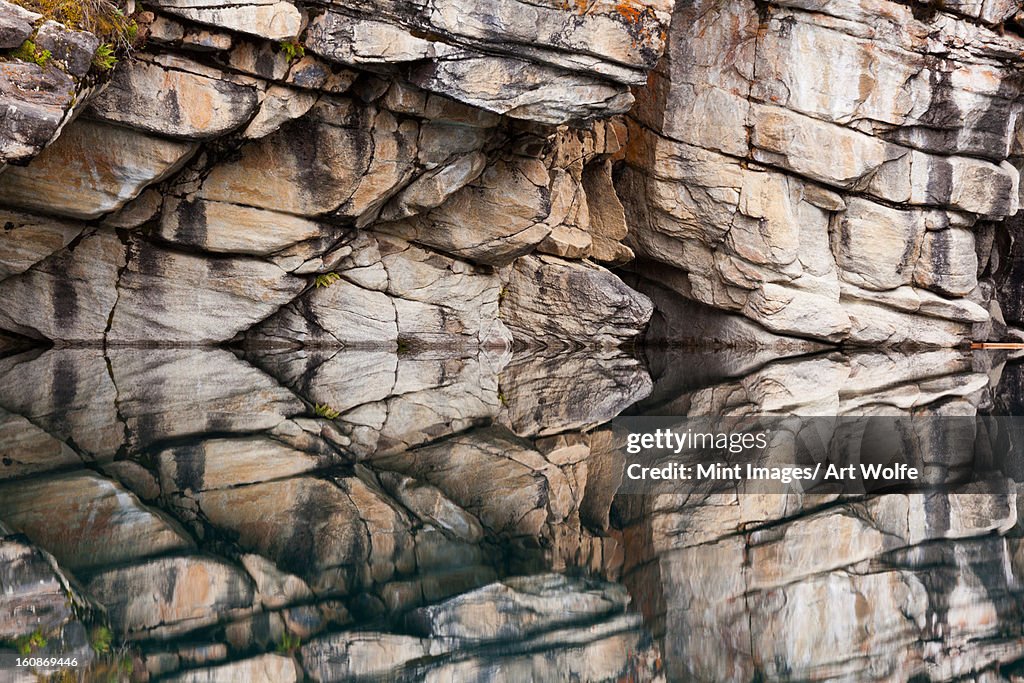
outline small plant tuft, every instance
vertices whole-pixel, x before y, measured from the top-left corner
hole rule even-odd
[[[14,645],[21,656],[26,656],[47,645],[47,641],[44,637],[40,629],[36,629],[32,634],[15,638]]]
[[[99,71],[109,71],[121,59],[127,58],[144,38],[135,17],[126,15],[122,7],[126,0],[13,0],[16,4],[42,15],[47,19],[57,21],[70,29],[90,32],[100,39],[101,45],[94,57],[93,66]],[[21,48],[10,54],[20,59],[25,59],[19,52]],[[38,56],[28,60],[37,62]]]
[[[301,647],[301,639],[299,636],[290,634],[286,632],[282,636],[277,646],[277,653],[282,654],[291,655]]]
[[[117,64],[118,60],[115,55],[114,46],[109,43],[103,43],[98,48],[93,58],[93,66],[101,71],[109,71]]]
[[[341,279],[341,276],[334,272],[318,275],[315,277],[315,286],[318,288],[330,286]]]
[[[49,50],[39,49],[35,43],[30,40],[26,40],[20,46],[9,53],[11,57],[23,61],[37,64],[38,66],[43,67],[48,63],[51,57],[51,53]]]
[[[102,655],[107,654],[111,651],[112,637],[111,631],[105,626],[100,625],[93,628],[91,633],[90,644],[95,653]]]
[[[291,62],[301,58],[305,55],[305,50],[303,45],[294,40],[280,41],[280,47],[289,62]]]
[[[316,416],[326,418],[332,420],[336,419],[341,415],[340,411],[335,410],[329,404],[324,404],[316,403],[314,407],[314,412]]]

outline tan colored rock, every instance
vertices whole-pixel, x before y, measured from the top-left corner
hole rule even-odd
[[[82,342],[103,340],[109,317],[118,297],[116,287],[120,270],[125,264],[126,248],[113,233],[98,232],[82,239],[73,251],[66,247],[54,253],[22,274],[0,281],[0,327],[32,338]]]
[[[213,259],[173,251],[142,241],[133,243],[128,255],[127,266],[117,281],[117,302],[109,321],[109,330],[104,337],[110,343],[136,342],[156,339],[162,342],[214,343],[229,340],[293,299],[305,286],[305,281],[291,276],[274,264],[251,258],[240,257]]]
[[[95,460],[112,459],[124,442],[124,430],[119,423],[116,388],[108,371],[102,348],[82,348],[57,349],[41,354],[33,351],[0,359],[0,391],[5,410],[22,416],[60,441],[74,444],[74,451]]]
[[[179,441],[183,438],[213,432],[223,436],[232,434],[249,435],[276,428],[290,416],[301,413],[305,406],[296,396],[265,374],[240,359],[233,352],[214,348],[192,349],[150,349],[143,353],[112,353],[110,359],[110,372],[121,392],[93,400],[97,409],[104,405],[124,421],[125,428],[116,437],[122,439],[127,435],[126,451],[137,453],[155,444]],[[85,394],[84,376],[96,370],[91,364],[81,369],[82,385],[75,388]],[[54,359],[59,369],[63,363],[75,371],[74,358],[66,360],[60,354]],[[87,423],[75,437],[76,444],[90,434]],[[105,435],[115,430],[108,428],[102,430]],[[98,362],[105,362],[101,353]],[[93,426],[93,433],[102,431]]]
[[[117,484],[92,472],[47,477],[7,484],[0,488],[0,514],[10,527],[24,533],[36,543],[53,554],[62,565],[74,570],[90,570],[165,553],[190,550],[195,546],[178,524],[141,504],[136,497]],[[52,524],[55,515],[66,521],[61,524]]]
[[[258,595],[264,607],[271,609],[280,608],[292,603],[310,600],[313,596],[307,585],[296,576],[282,572],[271,562],[259,555],[245,554],[240,559],[247,572],[252,576],[256,584]]]
[[[296,6],[284,0],[253,0],[245,4],[239,4],[202,0],[161,0],[158,6],[165,11],[187,19],[201,23],[254,35],[270,40],[285,40],[296,36],[300,31],[302,23],[302,15]]]
[[[291,448],[266,437],[207,439],[197,444],[165,449],[153,456],[159,475],[163,495],[179,493],[212,490],[288,477],[315,470],[328,464],[325,459]]]
[[[550,488],[544,474],[534,467],[549,465],[539,454],[516,442],[515,438],[496,429],[477,431],[453,437],[437,445],[424,446],[405,453],[374,457],[372,461],[375,466],[426,481],[440,490],[451,500],[478,519],[489,533],[509,537],[538,537],[552,514],[547,505]]]
[[[468,260],[494,265],[503,265],[528,252],[550,233],[551,228],[545,224],[550,208],[547,172],[538,160],[519,159],[493,162],[476,180],[454,193],[436,209],[400,222],[377,225],[376,229],[427,245]]]
[[[890,290],[911,283],[925,237],[926,228],[924,215],[918,212],[897,210],[859,198],[850,198],[847,211],[841,216],[833,248],[843,279],[862,287],[879,290]]]
[[[213,624],[235,611],[248,609],[253,604],[254,590],[250,579],[243,571],[225,562],[201,556],[160,558],[108,570],[95,575],[88,582],[85,589],[108,609],[112,626],[128,637],[164,636],[171,637]]]
[[[914,275],[915,284],[949,296],[960,297],[966,296],[977,287],[978,260],[975,245],[974,233],[968,230],[953,228],[947,230],[929,231],[924,237]]]
[[[546,436],[571,431],[592,429],[610,420],[631,405],[645,398],[652,390],[651,377],[640,361],[627,352],[617,349],[586,349],[573,353],[531,354],[515,359],[501,372],[501,386],[504,398],[499,422],[521,437]]]
[[[274,85],[268,88],[256,114],[242,133],[244,137],[254,139],[264,137],[275,131],[285,123],[305,115],[313,105],[317,99],[315,94],[295,90],[287,87]]]
[[[81,464],[82,460],[74,450],[67,445],[33,424],[24,417],[0,409],[0,480],[23,477],[32,474],[71,467]]]
[[[400,26],[387,22],[353,17],[329,11],[313,19],[306,34],[305,43],[308,48],[328,59],[348,64],[377,63],[398,63],[434,58],[436,54],[433,42],[414,35]]]
[[[542,253],[569,259],[582,259],[590,256],[593,250],[593,239],[589,233],[584,230],[564,225],[558,225],[552,229],[551,233],[537,246],[537,251]]]
[[[629,288],[607,270],[593,264],[564,261],[550,256],[527,256],[519,259],[511,269],[501,304],[502,320],[509,326],[516,341],[525,344],[556,346],[588,345],[597,346],[612,346],[625,343],[641,334],[654,310],[647,298]]]
[[[195,140],[203,140],[218,137],[242,125],[253,115],[257,105],[256,88],[235,82],[229,77],[217,78],[207,69],[192,61],[181,58],[150,60],[133,60],[115,70],[112,81],[91,104],[90,112],[100,119],[156,134]]]
[[[304,241],[317,239],[329,233],[329,228],[319,223],[292,215],[225,202],[168,196],[161,211],[158,234],[167,241],[212,252],[268,256]]]
[[[298,477],[251,485],[200,492],[194,495],[208,523],[236,535],[240,546],[270,559],[281,570],[298,575],[317,593],[327,592],[344,595],[376,581],[384,582],[398,571],[412,570],[412,541],[407,520],[380,495],[354,477],[330,481],[309,477]]]
[[[401,219],[433,209],[441,205],[453,194],[478,178],[485,169],[487,159],[485,155],[479,152],[473,152],[458,157],[434,170],[420,176],[399,193],[384,209],[380,217],[383,221],[392,221]]]
[[[24,168],[10,167],[0,175],[0,202],[26,209],[86,219],[93,219],[116,210],[135,197],[148,185],[167,177],[181,167],[196,148],[194,144],[161,139],[132,130],[86,120],[77,120],[65,130],[58,140]]]
[[[84,226],[77,223],[12,211],[0,211],[0,223],[4,227],[0,234],[0,280],[25,271],[48,256],[65,247],[82,232]]]
[[[408,662],[426,656],[430,651],[429,642],[423,639],[403,635],[379,633],[362,633],[356,632],[325,636],[303,645],[302,652],[306,670],[313,680],[323,683],[347,680],[359,675],[388,675]]]
[[[416,347],[506,346],[508,334],[498,316],[499,278],[479,268],[414,246],[400,239],[386,236],[373,237],[359,234],[350,243],[354,251],[333,267],[340,280],[312,288],[299,300],[284,307],[247,334],[247,341],[289,346],[321,344],[386,348],[393,346],[401,339]]]
[[[411,80],[417,86],[498,114],[550,124],[561,124],[624,113],[632,104],[633,98],[623,86],[590,76],[574,74],[511,57],[497,57],[468,52],[457,52],[414,70]]]
[[[275,654],[265,654],[256,657],[217,666],[189,671],[168,677],[166,680],[176,683],[215,683],[228,680],[245,680],[254,683],[293,683],[302,680],[301,671],[293,658]]]

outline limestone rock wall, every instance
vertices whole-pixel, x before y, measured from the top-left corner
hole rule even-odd
[[[531,345],[617,344],[638,338],[650,317],[651,304],[602,269],[630,265],[629,283],[660,301],[658,341],[955,346],[970,337],[1012,337],[1020,297],[1009,291],[1015,249],[1005,221],[1019,209],[1022,103],[1020,2],[930,3],[863,0],[522,2],[518,0],[398,2],[202,4],[167,0],[136,14],[146,41],[109,73],[91,66],[98,39],[7,3],[0,6],[10,46],[31,38],[56,50],[45,67],[8,52],[2,64],[3,138],[0,202],[5,228],[0,245],[0,329],[17,335],[63,342],[316,344]]]
[[[979,282],[992,247],[992,233],[1004,232],[1003,219],[1017,214],[1019,203],[1021,81],[1019,69],[1024,42],[1017,27],[1005,28],[1004,21],[1015,16],[1020,3],[903,3],[880,0],[733,2],[697,0],[676,3],[667,52],[631,113],[628,164],[617,185],[627,202],[631,244],[638,256],[637,275],[680,296],[756,323],[705,323],[703,329],[719,326],[722,342],[744,337],[754,344],[767,332],[777,336],[860,344],[955,345],[992,320],[993,287]]]
[[[3,56],[0,94],[12,103],[0,126],[6,144],[0,181],[0,330],[12,336],[63,344],[162,345],[238,343],[255,346],[442,347],[506,348],[512,345],[620,345],[638,337],[651,314],[651,304],[600,265],[617,266],[631,259],[624,209],[613,187],[612,160],[624,156],[631,86],[642,83],[662,53],[671,2],[530,3],[496,0],[485,4],[368,2],[300,6],[282,0],[275,3],[158,3],[135,15],[147,40],[109,73],[97,69],[83,53],[84,69],[55,57],[41,67],[16,50]],[[5,3],[0,13],[11,25],[9,43],[43,39],[42,17]],[[545,256],[541,293],[517,283],[536,270],[532,254]],[[58,88],[66,98],[44,110],[41,97]],[[552,295],[568,283],[580,296]],[[536,327],[538,305],[547,324]]]

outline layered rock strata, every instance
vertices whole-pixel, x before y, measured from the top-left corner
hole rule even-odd
[[[91,52],[80,76],[100,87],[76,97],[78,117],[58,135],[56,127],[21,151],[0,174],[0,208],[5,228],[0,243],[0,330],[38,342],[120,345],[245,344],[250,346],[505,349],[515,342],[532,345],[620,345],[640,335],[651,313],[650,303],[595,262],[617,265],[629,260],[624,210],[613,188],[611,159],[625,154],[626,124],[608,117],[628,111],[633,99],[628,86],[642,83],[661,54],[671,3],[601,2],[585,8],[504,0],[471,9],[450,1],[410,7],[390,2],[300,7],[285,2],[223,5],[167,2],[140,16],[149,43],[107,74],[89,70]],[[582,296],[543,298],[550,324],[535,330],[536,292],[524,286],[542,257],[547,289],[578,287]],[[36,36],[36,17],[6,4],[0,10],[27,38]],[[24,91],[0,86],[22,108],[34,102]],[[19,59],[20,51],[9,56],[4,68],[42,70]],[[40,73],[63,73],[64,60]]]
[[[736,2],[702,1],[676,3],[667,52],[632,111],[628,166],[618,187],[629,208],[630,243],[641,259],[635,271],[653,286],[736,317],[709,331],[725,343],[744,337],[756,344],[769,335],[855,344],[953,346],[990,321],[992,290],[978,284],[988,256],[985,225],[1002,232],[1001,219],[1016,214],[1019,206],[1020,34],[996,26],[1018,10],[1018,3],[911,3],[877,0]],[[709,311],[690,306],[689,313],[703,319]]]
[[[102,623],[151,679],[193,681],[234,678],[281,680],[466,680],[501,671],[518,680],[789,680],[887,680],[925,675],[940,681],[1015,669],[1024,658],[1019,631],[1021,604],[1016,488],[1005,485],[920,495],[759,494],[740,490],[703,495],[626,495],[622,489],[626,456],[607,422],[621,412],[699,416],[708,414],[969,415],[1020,407],[1020,378],[958,352],[829,354],[780,360],[731,352],[702,356],[704,376],[679,371],[694,366],[694,356],[652,356],[647,364],[622,351],[503,358],[361,351],[346,360],[322,349],[283,349],[258,356],[263,372],[224,350],[85,349],[32,351],[0,360],[0,433],[21,435],[0,444],[1,637],[7,643],[40,630],[53,654],[80,649],[93,670],[111,662],[88,646]],[[937,473],[968,465],[974,451],[920,437],[917,454]]]

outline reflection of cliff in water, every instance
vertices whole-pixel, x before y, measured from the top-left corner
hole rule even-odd
[[[402,679],[605,680],[827,680],[951,679],[984,671],[1007,677],[1023,654],[1015,491],[997,494],[892,495],[850,499],[837,496],[617,496],[624,462],[607,422],[618,414],[689,415],[755,412],[831,415],[897,411],[907,414],[1021,413],[1020,367],[957,352],[831,354],[783,359],[732,352],[645,351],[504,357],[309,351],[236,355],[226,350],[51,350],[0,358],[0,517],[2,521],[0,641],[42,629],[52,634],[46,647],[90,655],[88,626],[105,621],[136,657],[136,669],[177,680],[398,678]]]

